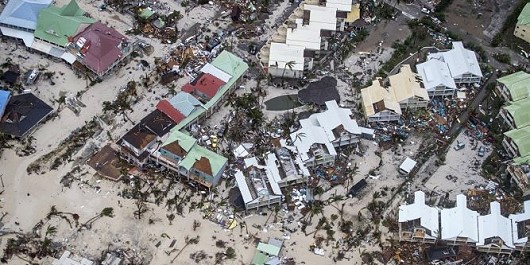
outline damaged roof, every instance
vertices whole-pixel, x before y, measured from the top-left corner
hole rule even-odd
[[[11,97],[0,120],[0,131],[18,137],[25,137],[32,129],[53,112],[53,108],[41,100],[31,93],[27,93],[14,96]]]

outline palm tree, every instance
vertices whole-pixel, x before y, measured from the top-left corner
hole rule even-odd
[[[82,226],[78,229],[80,230],[84,227],[90,229],[92,224],[97,220],[104,216],[113,218],[114,216],[113,208],[111,207],[106,207],[97,215],[89,219],[88,221],[81,225]]]
[[[292,71],[293,68],[295,64],[295,61],[289,61],[285,63],[283,70],[281,80],[282,78],[282,87],[283,85],[285,80],[284,77],[285,72],[286,68],[288,68]]]
[[[302,141],[302,138],[306,137],[306,134],[302,132],[300,132],[296,134],[294,142],[298,140],[301,141]]]

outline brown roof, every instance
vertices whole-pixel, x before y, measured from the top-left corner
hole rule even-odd
[[[150,143],[154,140],[156,139],[156,137],[152,132],[147,129],[141,124],[137,124],[121,138],[124,142],[125,141],[133,146],[138,149],[143,149]]]
[[[212,176],[212,174],[211,165],[209,161],[206,157],[202,157],[194,163],[193,167],[197,170],[209,175]]]
[[[377,113],[381,111],[386,109],[384,102],[384,100],[380,100],[380,101],[373,103],[373,107],[376,113]]]
[[[187,154],[186,150],[181,147],[177,140],[171,143],[164,146],[163,149],[164,149],[172,153],[173,154],[180,156],[182,158]]]
[[[96,170],[102,176],[112,180],[116,181],[120,179],[122,175],[120,172],[121,167],[119,158],[116,152],[110,145],[106,145],[98,152],[93,155],[87,162],[88,165]]]

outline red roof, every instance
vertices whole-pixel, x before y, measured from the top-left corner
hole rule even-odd
[[[171,103],[165,99],[163,99],[158,103],[156,107],[157,109],[165,114],[173,120],[177,124],[185,118],[185,116],[171,105]]]
[[[221,86],[225,84],[222,80],[208,73],[202,73],[191,82],[182,87],[182,91],[195,94],[195,90],[205,95],[210,100],[217,92]]]
[[[83,31],[76,35],[73,40],[76,44],[81,37],[85,39],[83,47],[78,47],[83,57],[82,61],[86,66],[99,75],[104,74],[112,64],[118,60],[122,55],[122,50],[121,48],[122,42],[127,41],[127,38],[116,30],[105,25],[100,22],[95,22],[89,26]]]

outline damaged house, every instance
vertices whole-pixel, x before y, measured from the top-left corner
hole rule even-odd
[[[244,202],[246,210],[254,209],[265,206],[282,203],[283,195],[277,182],[279,173],[276,164],[272,164],[268,163],[264,165],[259,164],[256,158],[253,157],[245,159],[245,167],[242,171],[238,170],[236,171],[235,176],[236,181]]]

